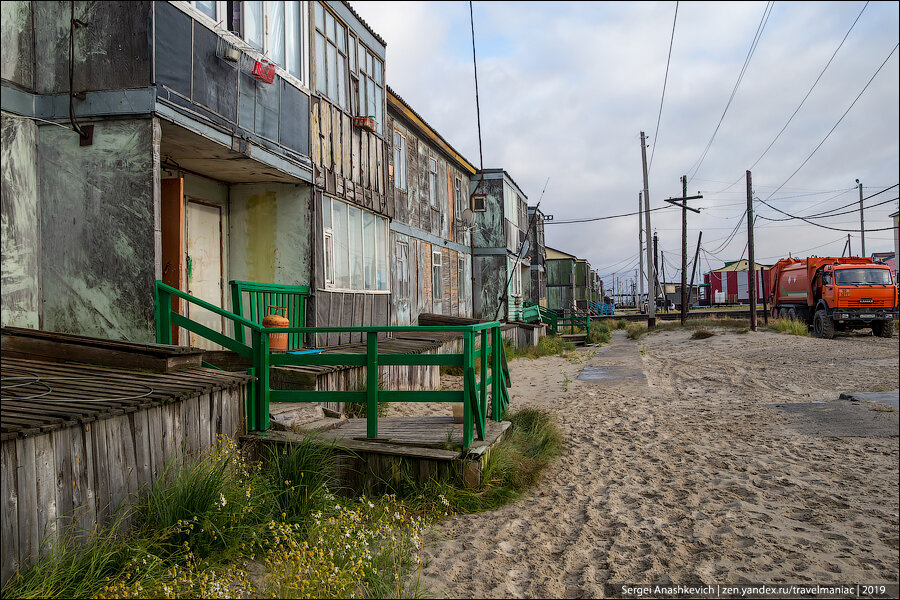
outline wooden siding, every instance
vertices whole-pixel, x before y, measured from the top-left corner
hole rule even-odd
[[[67,364],[45,363],[4,357],[4,369],[39,374],[47,378],[95,377],[94,391],[88,382],[54,381],[53,393],[38,400],[4,400],[2,444],[2,583],[6,583],[17,570],[29,567],[69,526],[80,532],[89,531],[98,523],[104,523],[135,494],[147,488],[171,460],[195,454],[213,445],[219,435],[234,437],[242,432],[247,377],[203,368],[164,374],[125,371]],[[131,400],[101,401],[110,394],[127,395],[124,385],[152,387],[153,395]],[[110,387],[110,381],[120,383]]]

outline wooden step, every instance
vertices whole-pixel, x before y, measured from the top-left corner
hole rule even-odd
[[[579,334],[560,334],[559,338],[560,337],[565,341],[571,342],[578,346],[578,345],[583,346],[586,344],[587,334],[585,333],[581,333]]]

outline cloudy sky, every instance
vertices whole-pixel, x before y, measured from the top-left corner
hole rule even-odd
[[[859,212],[812,220],[832,230],[785,218],[774,209],[801,216],[858,209],[858,178],[866,197],[900,183],[898,70],[898,2],[680,2],[660,2],[474,2],[474,17],[484,168],[505,168],[535,204],[549,178],[540,208],[558,221],[635,213],[642,182],[640,131],[647,134],[651,208],[667,206],[663,199],[681,195],[680,176],[689,176],[688,193],[705,197],[691,202],[702,214],[689,213],[689,254],[702,230],[701,273],[746,256],[746,203],[745,172],[750,168],[756,198],[756,262],[771,263],[783,256],[840,255],[850,229],[853,254],[860,254]],[[355,9],[387,42],[386,82],[477,168],[479,159],[469,2],[352,2]],[[630,286],[638,262],[637,215],[622,218],[546,226],[548,245],[587,259],[610,286],[614,273]],[[893,232],[888,215],[898,210],[897,186],[865,201],[866,253],[893,250]],[[670,282],[680,278],[681,210],[673,208],[650,213]]]

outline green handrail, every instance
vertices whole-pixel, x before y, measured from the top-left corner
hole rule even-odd
[[[309,287],[304,285],[269,284],[263,283],[232,280],[230,283],[232,299],[232,311],[239,316],[244,317],[244,296],[247,296],[248,318],[261,326],[268,306],[272,305],[286,308],[284,315],[290,323],[296,326],[303,326],[305,322],[305,315],[306,299],[309,295]],[[293,349],[299,349],[303,347],[303,334],[291,334],[287,341],[287,347]],[[244,341],[244,328],[235,328],[235,339],[240,342]]]
[[[313,327],[262,328],[260,324],[207,303],[157,280],[155,291],[157,343],[172,344],[171,330],[173,323],[251,359],[252,367],[247,371],[256,379],[247,392],[246,414],[248,430],[265,430],[269,428],[269,403],[274,402],[364,402],[367,406],[367,437],[377,437],[378,427],[377,407],[380,402],[462,402],[464,406],[463,417],[463,446],[467,448],[476,436],[484,440],[488,415],[488,385],[491,390],[491,418],[499,422],[510,400],[508,366],[503,350],[500,322],[491,322],[457,326]],[[272,390],[269,386],[269,367],[281,365],[305,366],[328,365],[366,367],[366,390],[360,391]],[[393,365],[422,366],[460,366],[464,367],[463,390],[417,391],[395,391],[378,389],[378,367]],[[365,333],[367,351],[363,354],[340,353],[314,354],[271,353],[269,349],[269,335],[275,333],[301,334],[310,333],[340,333],[345,332]],[[378,333],[447,332],[463,334],[464,349],[462,354],[379,354]],[[232,321],[235,332],[246,326],[250,331],[250,345],[210,329],[174,311],[171,300],[173,295]],[[476,358],[481,360],[481,369],[474,368]],[[476,338],[480,338],[480,348],[475,347]]]

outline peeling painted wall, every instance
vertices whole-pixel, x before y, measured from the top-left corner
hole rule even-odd
[[[33,34],[32,3],[19,1],[5,1],[0,3],[0,44],[2,48],[0,55],[0,77],[5,81],[9,81],[26,90],[34,91],[34,57]]]
[[[313,238],[310,219],[311,186],[303,184],[260,183],[256,184],[235,184],[230,187],[230,209],[229,279],[293,285],[312,285],[311,276],[312,254],[311,242]]]
[[[153,148],[158,146],[158,132],[150,118],[96,121],[93,146],[80,147],[77,134],[48,124],[39,128],[41,237],[42,241],[42,267],[43,329],[105,338],[150,341],[154,339],[154,307],[153,292],[156,273],[156,208],[154,191],[159,171]]]
[[[476,221],[472,237],[472,244],[474,248],[503,248],[507,245],[504,214],[503,183],[501,179],[486,179],[479,184],[478,176],[472,177],[471,186],[473,190],[477,187],[477,194],[485,194],[485,212],[475,212]]]
[[[502,302],[507,279],[507,255],[473,255],[472,260],[473,277],[476,284],[473,297],[474,305],[473,310],[475,318],[494,320],[506,320],[506,311],[504,306],[498,313],[497,308]]]
[[[0,243],[2,250],[2,325],[32,328],[40,328],[40,209],[38,200],[37,145],[38,128],[33,121],[0,112],[0,201],[2,220]]]

